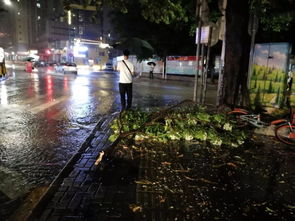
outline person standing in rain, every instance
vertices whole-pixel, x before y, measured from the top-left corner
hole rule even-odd
[[[151,63],[150,66],[149,78],[152,79],[153,79],[153,74],[155,66],[154,63]]]
[[[128,59],[130,53],[128,50],[124,50],[123,52],[124,58],[123,60],[118,62],[117,67],[118,72],[119,70],[119,90],[121,99],[121,103],[122,111],[130,109],[132,105],[132,78],[134,74],[134,66]],[[127,107],[126,104],[126,94],[127,96]]]

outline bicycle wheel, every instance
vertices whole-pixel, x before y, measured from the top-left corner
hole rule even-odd
[[[240,117],[243,115],[247,115],[245,113],[233,111],[228,113],[230,119],[236,122],[236,126],[239,128],[245,127],[245,126],[249,125],[247,121]]]
[[[275,130],[275,134],[277,139],[282,142],[289,145],[295,145],[295,125],[291,125],[291,126],[287,124],[283,124],[285,125],[278,126]]]

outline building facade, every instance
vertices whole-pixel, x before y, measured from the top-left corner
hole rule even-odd
[[[4,16],[0,16],[0,21],[2,25],[0,27],[0,46],[8,52],[15,54],[27,54],[31,51],[37,52],[41,60],[55,62],[59,62],[74,61],[74,53],[75,39],[83,39],[105,43],[110,39],[110,27],[105,10],[100,13],[93,11],[85,10],[80,4],[80,8],[73,8],[69,11],[65,11],[63,5],[63,0],[11,0],[11,5],[6,7],[7,11]],[[99,56],[103,54],[109,55],[105,48],[99,51],[99,43],[96,50]],[[96,46],[91,45],[91,49]],[[94,54],[90,58],[93,60]]]

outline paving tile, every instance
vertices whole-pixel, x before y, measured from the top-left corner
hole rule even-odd
[[[70,202],[68,206],[68,208],[73,210],[78,208],[80,206],[82,199],[85,195],[85,193],[79,192],[77,193],[75,193],[75,194]]]
[[[59,218],[65,215],[69,215],[69,211],[65,208],[66,209],[60,208],[55,208],[53,211],[51,216],[54,217],[59,217]]]
[[[41,217],[40,217],[39,221],[44,221],[48,219],[53,211],[53,209],[45,209],[42,213]]]
[[[76,177],[75,182],[77,182],[81,183],[85,180],[86,176],[86,174],[84,173],[85,172],[80,170],[80,172],[78,176]]]
[[[60,219],[60,217],[58,216],[52,216],[48,218],[47,221],[59,221]]]
[[[65,192],[56,192],[54,195],[54,196],[51,201],[54,202],[59,202],[63,196],[64,196]]]
[[[101,183],[92,183],[89,188],[88,191],[88,192],[93,194],[94,196],[95,194],[99,189],[101,185]]]
[[[61,185],[66,186],[72,186],[75,179],[76,178],[65,178],[62,183]]]
[[[75,178],[77,176],[79,176],[77,175],[81,172],[80,171],[78,168],[74,168],[74,170],[72,170],[68,177],[71,178]]]
[[[70,187],[69,188],[67,192],[73,193],[82,191],[81,190],[81,188],[79,184],[78,186],[73,185]]]
[[[88,159],[83,158],[81,159],[76,163],[78,164],[75,164],[75,167],[81,168],[84,167],[85,164],[87,163]]]
[[[88,168],[92,167],[94,165],[95,161],[96,160],[91,159],[86,163],[85,167]]]
[[[85,217],[83,216],[77,216],[71,215],[73,216],[65,216],[61,217],[61,221],[85,221]]]
[[[61,185],[58,189],[57,191],[60,192],[66,192],[68,190],[69,186],[66,186],[61,184]]]
[[[101,133],[99,133],[99,136],[92,140],[91,145],[93,147],[95,147],[100,143],[101,139]]]
[[[81,156],[84,158],[91,158],[92,156],[92,155],[87,153],[83,153]]]
[[[60,203],[58,207],[59,209],[63,209],[67,208],[67,207],[69,203],[72,199],[75,193],[76,192],[66,192],[62,199],[61,199],[59,203]]]
[[[100,202],[102,202],[103,201],[105,196],[105,192],[99,191],[95,194],[94,198],[96,198],[94,199]]]

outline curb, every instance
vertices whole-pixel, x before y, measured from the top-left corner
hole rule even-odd
[[[90,134],[83,143],[78,150],[69,160],[63,168],[51,183],[45,193],[44,193],[36,204],[36,206],[32,209],[30,214],[28,215],[26,219],[27,221],[31,221],[36,220],[35,217],[37,217],[41,212],[47,203],[47,202],[53,195],[59,187],[63,180],[70,172],[73,166],[91,143],[91,142],[99,128],[102,126],[107,119],[107,117],[102,117],[97,124],[92,130]]]

